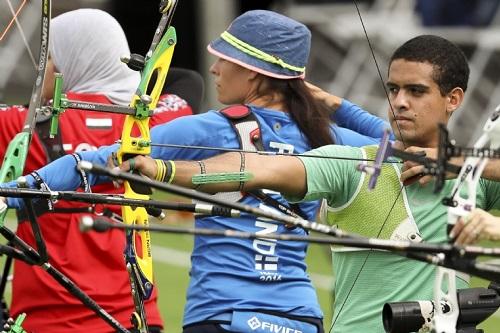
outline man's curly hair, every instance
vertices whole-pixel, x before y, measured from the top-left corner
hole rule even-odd
[[[409,61],[428,63],[434,66],[433,78],[439,87],[441,95],[444,96],[456,87],[460,87],[465,92],[467,87],[470,70],[468,64],[466,56],[460,48],[446,39],[435,35],[421,35],[407,41],[394,52],[390,60],[390,65],[395,60],[401,59]]]

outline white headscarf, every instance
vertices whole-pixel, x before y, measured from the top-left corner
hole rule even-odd
[[[70,91],[80,93],[96,93],[106,95],[114,104],[127,105],[130,101],[139,83],[140,77],[139,73],[131,70],[120,61],[120,56],[129,55],[130,51],[125,35],[120,25],[112,16],[105,12],[97,9],[78,9],[60,15],[52,19],[50,31],[50,53],[56,69],[63,74],[64,79],[63,92]]]

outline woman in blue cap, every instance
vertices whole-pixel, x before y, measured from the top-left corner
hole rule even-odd
[[[311,33],[304,25],[289,18],[270,11],[257,10],[248,12],[235,19],[226,31],[208,46],[208,51],[218,57],[211,68],[220,102],[232,106],[225,109],[182,118],[153,128],[151,134],[153,143],[160,143],[301,153],[317,147],[333,143],[359,146],[373,144],[377,140],[329,123],[329,112],[334,108],[339,119],[350,119],[356,129],[373,136],[381,135],[385,126],[384,122],[364,112],[354,105],[313,87],[308,87],[304,81],[306,65],[310,49]],[[196,236],[192,256],[192,266],[183,326],[185,333],[236,332],[323,332],[322,319],[323,315],[304,263],[308,244],[300,242],[284,242],[266,239],[266,233],[307,235],[302,228],[291,228],[276,222],[244,214],[240,217],[196,216],[196,228],[229,229],[260,233],[264,238],[249,240]],[[37,171],[52,190],[73,189],[81,183],[80,174],[76,172],[74,158],[64,157]],[[266,209],[277,209],[278,204],[290,207],[290,212],[313,220],[319,204],[315,202],[292,206],[277,193],[266,194],[266,204],[255,197],[263,193],[251,194],[236,192],[223,194],[226,198]],[[154,146],[150,157],[166,160],[182,159],[199,161],[221,153],[213,150],[159,147]],[[117,147],[103,147],[97,151],[80,153],[81,159],[103,164]],[[93,175],[87,175],[91,183],[110,181]],[[8,206],[19,207],[23,202],[9,197]],[[205,173],[203,162],[199,162],[201,174]],[[32,177],[28,176],[28,182],[33,183]]]

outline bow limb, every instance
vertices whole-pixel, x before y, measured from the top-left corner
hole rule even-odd
[[[24,123],[22,131],[15,136],[8,145],[0,171],[0,183],[17,178],[21,176],[24,168],[35,124],[36,117],[42,102],[42,91],[48,57],[49,35],[51,8],[51,0],[41,0],[41,26],[40,53],[38,62],[36,79],[33,88],[29,104],[29,110]],[[0,215],[0,226],[3,228],[6,211]]]
[[[118,161],[120,163],[136,155],[149,155],[151,151],[150,141],[149,120],[150,111],[156,107],[169,69],[175,45],[177,41],[175,28],[169,27],[166,33],[161,37],[163,30],[169,23],[175,9],[176,1],[170,0],[166,5],[164,0],[160,7],[163,14],[150,49],[144,60],[144,66],[139,86],[129,105],[136,110],[136,115],[127,115],[124,122],[121,140],[121,145],[117,153]],[[153,271],[150,236],[149,231],[128,231],[126,237],[125,259],[130,278],[135,307],[135,312],[132,317],[133,323],[140,332],[148,332],[144,308],[144,300],[151,296],[153,289]],[[148,225],[148,214],[145,208],[125,206],[121,210],[124,223],[134,225]],[[125,198],[144,200],[149,200],[150,189],[132,186],[129,182],[125,182]],[[157,42],[160,36],[161,40]]]

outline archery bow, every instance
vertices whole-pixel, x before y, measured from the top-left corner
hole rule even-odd
[[[150,47],[145,57],[135,54],[123,57],[122,61],[128,65],[131,69],[141,71],[141,80],[129,107],[108,105],[67,100],[62,91],[62,76],[56,75],[54,99],[52,107],[46,111],[51,115],[51,122],[50,137],[57,135],[58,117],[67,108],[119,113],[126,114],[120,142],[120,147],[117,153],[117,162],[120,163],[137,155],[149,155],[151,150],[149,127],[149,118],[153,113],[159,99],[170,65],[177,39],[174,27],[170,26],[178,0],[161,0],[159,10],[162,15]],[[126,236],[125,261],[129,274],[135,310],[131,317],[131,321],[135,328],[141,332],[148,332],[146,317],[144,309],[144,301],[152,295],[153,287],[153,278],[151,248],[149,231],[129,231]],[[148,225],[148,213],[144,207],[122,206],[122,220],[128,224]],[[151,192],[149,188],[140,188],[125,182],[124,198],[148,201]],[[137,254],[139,246],[141,255]]]
[[[41,0],[41,34],[40,51],[36,77],[29,104],[28,111],[22,131],[15,136],[13,140],[9,143],[0,171],[0,183],[15,179],[22,175],[34,129],[37,115],[41,109],[42,99],[42,91],[44,82],[49,50],[49,34],[51,14],[51,0]],[[114,328],[121,332],[128,332],[125,328],[105,311],[101,308],[70,280],[46,261],[46,255],[43,244],[41,254],[19,238],[4,225],[7,209],[0,212],[0,233],[12,244],[21,248],[21,251],[15,248],[7,247],[14,258],[20,259],[32,264],[40,265],[55,279],[59,282],[86,305],[87,305]],[[35,221],[30,220],[36,237],[41,237]],[[9,257],[5,264],[4,277],[8,273],[11,261]],[[25,318],[22,314],[15,323],[19,321],[19,325]],[[1,291],[2,297],[5,286],[3,282]],[[42,238],[37,238],[37,245],[40,245],[39,241]],[[20,8],[16,14],[19,15]]]
[[[175,29],[170,25],[178,0],[163,0],[160,4],[161,19],[149,50],[143,60],[134,56],[126,60],[130,67],[137,66],[142,67],[141,81],[130,105],[136,111],[134,115],[126,115],[121,140],[121,145],[117,155],[119,163],[137,155],[150,155],[149,111],[155,109],[163,87],[173,54],[176,38]],[[144,309],[144,300],[151,296],[153,289],[153,274],[150,235],[148,231],[127,231],[126,240],[125,259],[130,278],[135,310],[131,319],[135,327],[141,332],[148,332],[146,317]],[[128,224],[148,225],[148,215],[146,210],[140,206],[135,208],[124,206],[122,210],[123,221]],[[151,193],[149,188],[137,188],[132,184],[125,182],[125,198],[148,200]],[[137,254],[138,239],[140,242],[142,257]],[[133,130],[139,130],[139,136],[133,136]],[[168,30],[163,36],[164,28]]]
[[[443,204],[450,206],[448,210],[448,222],[447,227],[448,233],[459,218],[467,216],[475,208],[476,202],[476,190],[482,173],[490,156],[498,156],[498,151],[500,131],[498,127],[500,112],[500,107],[497,108],[484,127],[483,134],[472,149],[455,149],[449,145],[446,131],[442,124],[440,128],[440,142],[437,161],[425,164],[428,173],[438,175],[434,191],[439,191],[444,185],[445,171],[453,168],[447,162],[450,156],[458,156],[467,151],[469,155],[460,171],[452,191],[451,197],[443,199]],[[437,271],[434,287],[434,304],[439,304],[446,301],[450,306],[450,310],[445,312],[439,305],[435,307],[436,312],[432,320],[432,327],[436,332],[449,333],[455,333],[459,312],[457,299],[455,271],[451,269],[439,267]],[[390,154],[403,157],[404,153],[400,154],[394,154],[395,150],[387,149],[388,143],[381,142],[379,152],[386,156]],[[484,149],[485,145],[493,138],[497,140],[493,145],[493,150]],[[378,176],[377,171],[380,165],[375,162],[371,181]],[[449,258],[443,256],[442,260],[450,262],[458,259],[453,257]],[[462,193],[463,186],[466,186],[466,193]],[[458,171],[455,166],[452,171]]]
[[[382,84],[391,111],[394,116],[394,110],[391,104],[387,90],[384,84],[382,76],[366,29],[356,0],[352,0],[356,8],[360,22],[362,26],[367,43],[376,66],[378,75]],[[339,309],[330,329],[331,333],[336,321],[339,317],[341,312],[363,269],[371,253],[371,250],[366,256],[361,267],[354,280],[348,293]],[[442,156],[438,156],[438,161],[433,161],[420,157],[421,159],[425,160],[430,170],[438,173],[443,171],[447,167],[452,167],[447,165],[442,164],[443,160]],[[371,172],[370,184],[374,185],[378,176],[381,164],[379,162],[384,159],[377,159],[373,166],[366,170]],[[455,280],[454,273],[449,270],[444,273],[444,271],[440,270],[437,278],[442,280],[444,276],[446,276],[450,285],[454,288]],[[391,149],[387,149],[389,143],[382,142],[378,153],[377,157],[387,155]],[[399,136],[404,148],[407,148],[396,118],[396,125],[400,135]],[[379,233],[382,231],[392,211],[394,204],[393,204],[380,229]],[[400,154],[395,153],[396,151],[392,150],[394,156],[398,156],[402,158],[408,157],[409,154],[400,151]],[[436,187],[444,184],[444,178],[440,178],[440,182],[436,183]],[[399,193],[395,200],[398,200],[399,196],[404,189],[404,185],[401,185]],[[436,281],[435,293],[438,294],[438,289],[441,290],[441,285],[438,286]],[[438,322],[441,323],[443,322],[442,318],[438,317]],[[382,149],[387,150],[385,153],[379,151]],[[456,297],[456,293],[448,297]],[[454,277],[450,277],[452,273]],[[438,169],[433,169],[435,167]],[[456,166],[454,170],[456,171]]]

